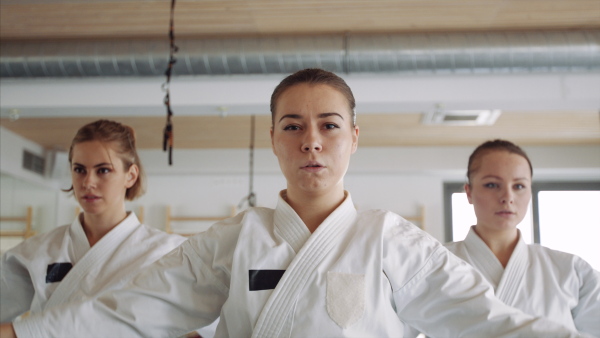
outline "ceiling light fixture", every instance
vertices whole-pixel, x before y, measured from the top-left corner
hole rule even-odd
[[[502,112],[498,109],[492,110],[444,110],[441,105],[437,105],[434,111],[423,113],[422,124],[429,125],[469,126],[493,125]]]

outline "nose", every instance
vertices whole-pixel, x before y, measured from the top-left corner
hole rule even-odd
[[[96,180],[93,174],[94,173],[87,173],[83,181],[83,186],[86,190],[87,189],[95,188],[96,184]]]
[[[501,203],[504,204],[512,204],[514,201],[514,194],[511,189],[507,188],[505,190],[504,188],[501,197]]]
[[[318,132],[311,128],[306,132],[306,136],[302,144],[302,151],[305,152],[310,152],[315,151],[319,152],[322,150],[322,146],[320,136]]]

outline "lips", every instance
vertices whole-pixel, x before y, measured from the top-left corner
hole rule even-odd
[[[300,168],[323,168],[324,166],[318,162],[314,161],[310,161]]]
[[[311,162],[307,162],[303,167],[302,165],[301,169],[309,171],[318,171],[326,167],[315,161],[309,161]]]
[[[514,215],[515,213],[511,211],[507,210],[504,210],[496,212],[497,215],[505,216]]]
[[[90,194],[83,196],[82,199],[87,202],[93,202],[100,199],[100,197],[95,195],[88,195]]]

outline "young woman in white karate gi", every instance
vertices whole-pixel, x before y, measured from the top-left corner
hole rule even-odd
[[[578,256],[554,250],[536,244],[526,245],[517,226],[525,217],[532,194],[532,165],[527,155],[520,147],[506,140],[492,140],[478,146],[469,158],[467,174],[468,182],[464,187],[470,204],[474,206],[477,222],[470,230],[465,240],[445,245],[451,251],[478,269],[493,287],[497,297],[507,304],[535,316],[542,316],[574,329],[600,337],[600,273]]]
[[[61,226],[47,233],[31,237],[2,255],[0,270],[0,318],[2,322],[11,321],[24,314],[34,314],[59,305],[97,295],[103,291],[119,288],[137,272],[181,244],[186,238],[176,235],[170,235],[162,231],[141,224],[135,214],[125,210],[125,200],[133,200],[143,194],[145,179],[142,166],[135,148],[135,136],[132,128],[113,121],[100,120],[81,127],[73,139],[69,152],[69,158],[72,183],[71,191],[83,210],[70,225]]]
[[[453,255],[434,239],[396,214],[383,210],[356,211],[350,193],[344,190],[343,181],[351,156],[357,149],[359,130],[355,123],[354,100],[351,90],[342,79],[332,73],[317,69],[307,69],[288,76],[276,87],[271,99],[272,125],[271,133],[272,147],[287,182],[287,188],[281,192],[275,209],[259,207],[249,209],[232,218],[217,223],[204,233],[194,236],[136,277],[122,290],[104,293],[95,300],[53,309],[12,324],[18,336],[66,336],[175,337],[212,322],[220,316],[216,337],[402,337],[404,320],[433,336],[445,337],[468,336],[514,336],[551,335],[557,337],[575,337],[578,333],[550,321],[532,317],[506,305],[493,296],[493,290],[473,267]],[[8,337],[13,327],[4,325]]]

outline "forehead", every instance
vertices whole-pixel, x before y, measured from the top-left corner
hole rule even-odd
[[[112,159],[116,157],[116,153],[113,144],[107,142],[93,141],[87,141],[76,144],[73,146],[72,161],[74,163],[87,164],[108,163],[112,163]]]
[[[350,111],[346,97],[339,91],[333,87],[326,84],[313,84],[301,83],[293,86],[285,90],[278,99],[275,105],[275,119],[277,122],[277,116],[284,114],[300,114],[313,113],[336,112],[341,114],[345,118],[350,116]]]
[[[508,174],[512,173],[517,176],[524,176],[529,177],[530,175],[529,165],[527,161],[523,156],[503,150],[493,150],[485,153],[478,157],[475,161],[475,170],[481,174],[498,173],[503,173]]]

